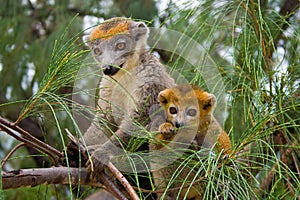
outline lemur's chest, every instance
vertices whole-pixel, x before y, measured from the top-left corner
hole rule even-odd
[[[154,63],[149,63],[145,65],[140,65],[128,71],[125,70],[113,77],[104,76],[100,84],[100,94],[99,98],[102,102],[101,107],[110,110],[115,123],[119,125],[124,118],[130,119],[133,112],[138,113],[143,110],[143,115],[147,115],[147,111],[145,112],[151,105],[157,103],[157,96],[160,91],[168,87],[173,86],[174,82],[172,78],[165,72],[162,65],[157,65]]]
[[[116,76],[112,77],[108,76],[103,76],[99,86],[99,97],[98,104],[101,110],[106,110],[109,116],[106,117],[112,118],[114,122],[118,125],[120,124],[122,119],[125,117],[130,118],[130,111],[133,109],[137,109],[137,104],[138,100],[137,93],[139,82],[136,76],[135,70],[131,70],[130,72],[123,73],[123,76]]]

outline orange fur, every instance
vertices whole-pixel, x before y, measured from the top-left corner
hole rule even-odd
[[[98,26],[91,32],[90,36],[90,40],[101,39],[102,39],[106,40],[111,38],[117,34],[129,34],[130,25],[132,21],[129,19],[117,17],[116,18],[112,18],[103,22],[103,23]]]
[[[221,127],[212,114],[213,112],[216,101],[216,96],[204,91],[198,87],[185,84],[161,91],[158,96],[158,100],[164,109],[167,117],[166,122],[159,126],[159,133],[150,144],[150,150],[159,150],[172,141],[176,134],[184,135],[188,133],[188,131],[195,131],[195,137],[190,148],[198,150],[206,141],[209,145],[204,147],[212,147],[215,143],[215,148],[216,152],[221,152],[225,155],[230,153],[231,149],[231,142],[227,134]],[[173,199],[202,200],[205,186],[201,181],[191,187],[190,182],[197,175],[187,167],[183,168],[175,163],[160,169],[152,171],[153,177],[156,187],[164,189],[170,184],[169,181],[171,177],[173,177],[175,171],[181,171],[172,184],[172,188],[184,188],[181,191],[177,190],[166,191],[165,199]],[[158,199],[162,199],[162,194],[158,193]],[[181,182],[185,179],[185,183]]]
[[[196,136],[198,140],[197,143],[200,147],[204,139],[204,138],[209,140],[211,145],[216,144],[215,149],[218,153],[223,150],[225,154],[229,154],[231,150],[231,142],[227,133],[223,131],[221,127],[214,117],[213,112],[216,101],[215,96],[203,90],[198,87],[193,85],[183,84],[170,89],[166,89],[159,94],[158,99],[161,104],[165,109],[165,112],[167,116],[167,122],[160,125],[159,130],[160,133],[158,134],[156,139],[169,140],[170,138],[168,133],[168,138],[164,135],[169,131],[164,128],[166,123],[175,125],[176,122],[179,123],[178,121],[184,126],[192,127],[198,126]],[[198,110],[197,115],[188,119],[180,119],[179,112],[185,112],[181,110],[187,110],[190,106],[197,106]],[[168,110],[171,107],[178,107],[178,113],[175,117],[170,114]],[[163,146],[158,145],[157,150]],[[185,113],[181,115],[186,115]]]

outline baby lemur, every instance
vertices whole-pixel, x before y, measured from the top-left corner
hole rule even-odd
[[[166,122],[159,126],[159,133],[156,137],[150,144],[150,150],[160,150],[170,143],[175,137],[187,137],[191,131],[195,133],[194,140],[191,141],[191,148],[204,146],[209,148],[214,146],[216,152],[223,152],[223,155],[231,153],[231,142],[227,134],[221,127],[214,117],[213,112],[217,98],[214,95],[204,91],[198,87],[193,85],[183,84],[172,88],[161,91],[158,96],[158,100],[165,110],[166,118]],[[176,199],[179,195],[179,199],[183,199],[186,194],[186,199],[202,199],[201,194],[203,191],[203,184],[202,186],[195,184],[188,191],[187,189],[190,185],[190,181],[195,177],[195,173],[191,172],[189,168],[185,167],[172,185],[171,187],[181,188],[183,180],[188,180],[181,191],[177,190],[167,191],[163,199]],[[174,163],[166,167],[153,171],[153,176],[156,187],[161,188],[166,188],[171,178],[179,165]],[[162,198],[162,193],[158,194],[158,199]]]
[[[133,134],[137,134],[141,131],[141,127],[147,127],[150,122],[149,114],[151,106],[156,103],[158,93],[166,88],[173,87],[175,84],[173,78],[166,72],[165,67],[161,64],[156,56],[146,50],[147,39],[149,30],[144,22],[137,22],[130,19],[117,17],[106,20],[98,26],[94,28],[90,34],[83,37],[84,42],[88,45],[99,67],[104,72],[99,85],[98,115],[84,135],[84,141],[91,153],[93,164],[105,164],[116,154],[122,153],[124,146],[125,148]]]

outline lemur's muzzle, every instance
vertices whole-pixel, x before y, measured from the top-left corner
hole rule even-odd
[[[176,128],[179,128],[183,126],[185,124],[182,122],[178,122],[176,121],[174,125],[175,125]]]
[[[103,68],[103,73],[106,75],[111,76],[115,75],[123,66],[123,64],[119,65],[121,66],[111,65],[107,65],[103,66],[104,70]]]

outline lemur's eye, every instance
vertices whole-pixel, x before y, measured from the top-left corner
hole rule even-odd
[[[102,54],[101,50],[98,48],[94,48],[96,49],[93,49],[94,54],[98,56]]]
[[[117,50],[121,50],[125,49],[126,45],[125,42],[121,42],[117,44],[116,47]]]
[[[187,112],[187,116],[188,115],[193,117],[196,116],[197,112],[197,110],[192,108],[193,109],[189,109]]]
[[[169,110],[170,114],[177,114],[177,109],[174,107],[170,107]]]

